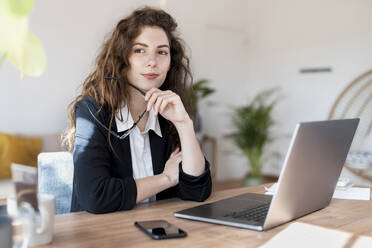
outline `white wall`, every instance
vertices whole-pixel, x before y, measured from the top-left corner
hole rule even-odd
[[[28,134],[46,134],[60,132],[67,126],[66,107],[74,97],[80,84],[89,72],[97,51],[105,36],[114,26],[119,19],[129,13],[135,8],[144,4],[159,6],[161,2],[166,2],[164,9],[173,15],[178,22],[182,36],[189,46],[195,78],[209,78],[218,92],[202,103],[201,109],[205,133],[218,137],[218,178],[223,179],[241,177],[246,171],[246,160],[237,153],[231,142],[223,139],[223,135],[231,130],[227,106],[243,104],[261,90],[280,85],[285,99],[277,106],[275,117],[278,123],[274,135],[280,137],[269,149],[285,153],[290,138],[284,136],[290,135],[296,123],[302,121],[325,119],[331,106],[337,95],[351,80],[372,67],[372,1],[366,0],[351,1],[347,0],[307,1],[283,0],[279,1],[269,0],[238,0],[140,1],[124,1],[114,0],[100,1],[84,0],[48,1],[36,0],[34,11],[31,15],[30,28],[43,42],[47,55],[47,71],[39,78],[26,78],[20,80],[18,71],[6,63],[0,69],[0,101],[1,111],[0,132]],[[332,73],[314,74],[298,74],[301,67],[332,67]],[[277,173],[282,161],[267,164],[266,171]]]

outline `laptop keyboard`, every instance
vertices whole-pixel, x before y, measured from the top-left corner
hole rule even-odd
[[[262,205],[261,205],[254,208],[248,208],[236,210],[225,215],[224,216],[224,217],[237,219],[249,221],[255,221],[260,223],[264,223],[270,204],[271,203],[267,203]]]

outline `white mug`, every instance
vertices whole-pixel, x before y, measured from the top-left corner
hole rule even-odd
[[[47,244],[51,242],[53,238],[54,228],[55,199],[55,196],[48,194],[38,194],[38,205],[40,213],[40,218],[35,218],[32,220],[26,221],[24,229],[28,236],[29,237],[25,237],[28,241],[28,246],[34,246]],[[7,200],[7,210],[9,215],[14,217],[18,216],[17,203],[15,197],[9,197]]]

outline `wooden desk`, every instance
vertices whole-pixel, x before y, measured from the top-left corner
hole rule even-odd
[[[277,238],[288,230],[293,232],[293,237],[308,239],[315,240],[328,240],[334,236],[326,234],[325,229],[337,234],[336,241],[345,243],[341,247],[363,247],[352,245],[360,239],[360,235],[372,236],[372,201],[357,201],[333,199],[330,205],[326,208],[292,222],[264,232],[260,232],[182,219],[173,216],[173,212],[201,204],[197,202],[182,201],[178,199],[169,199],[139,206],[130,211],[122,211],[114,213],[101,215],[95,215],[83,212],[56,216],[54,240],[52,244],[44,247],[77,247],[81,248],[90,247],[183,247],[257,247],[264,244],[270,247],[278,247],[275,243]],[[155,241],[150,238],[132,225],[136,221],[153,220],[151,219],[164,219],[185,230],[188,234],[187,238]],[[263,185],[215,192],[207,202],[218,200],[247,192],[264,193]],[[312,237],[307,228],[303,229],[306,235],[301,235],[300,224],[315,229]],[[366,237],[368,242],[372,242],[372,238]],[[321,228],[321,234],[316,231]],[[321,247],[331,247],[329,246],[317,246]]]

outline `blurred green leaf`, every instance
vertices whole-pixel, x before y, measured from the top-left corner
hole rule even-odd
[[[0,0],[0,52],[3,58],[7,59],[10,63],[20,70],[22,75],[39,76],[45,71],[46,63],[45,53],[41,43],[36,36],[28,32],[28,19],[25,13],[29,13],[33,5],[33,1]],[[18,8],[15,14],[14,12],[14,8]]]
[[[39,39],[34,35],[30,33],[27,33],[24,45],[23,58],[21,68],[22,66],[22,71],[25,75],[34,76],[39,76],[45,71],[46,65],[46,59],[44,51],[41,43]]]
[[[10,11],[14,14],[21,17],[27,16],[31,11],[33,7],[34,3],[34,0],[7,0],[8,2]]]
[[[198,105],[200,100],[215,92],[215,89],[209,87],[208,84],[210,83],[208,79],[200,79],[192,85],[191,91],[192,93],[192,115],[195,116],[198,111]]]

